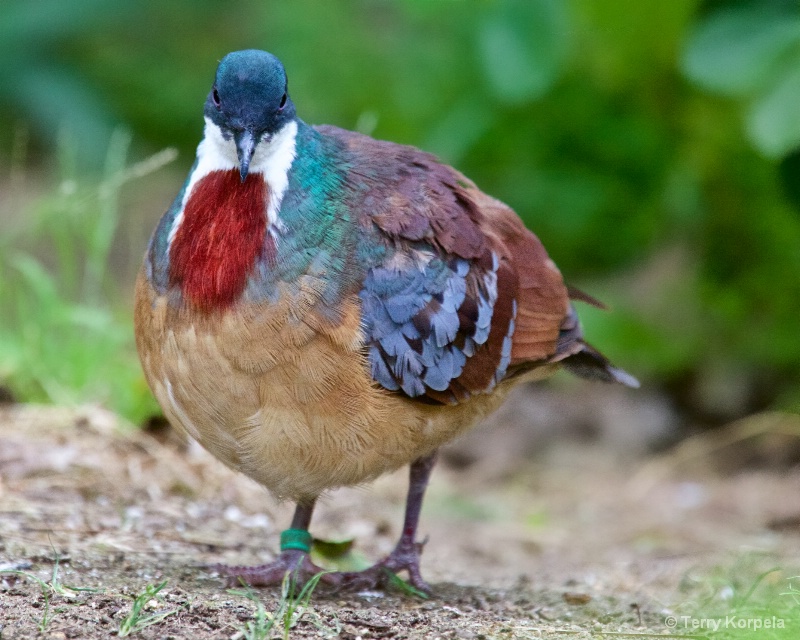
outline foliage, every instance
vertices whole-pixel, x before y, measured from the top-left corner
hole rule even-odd
[[[240,636],[247,640],[264,640],[273,636],[272,631],[279,631],[283,639],[289,639],[291,630],[305,617],[316,627],[321,637],[338,637],[341,630],[336,619],[334,627],[326,625],[310,605],[312,595],[325,571],[315,575],[298,590],[293,574],[287,572],[282,583],[280,596],[275,611],[268,612],[257,594],[247,585],[242,589],[229,589],[228,593],[246,598],[254,604],[256,608],[252,620],[248,621],[240,631]]]
[[[681,590],[687,599],[675,607],[675,614],[671,619],[679,623],[672,627],[691,632],[693,628],[691,623],[708,622],[702,632],[707,633],[709,638],[739,640],[788,640],[796,637],[800,631],[800,602],[797,577],[788,568],[766,564],[771,560],[768,556],[750,552],[733,558],[730,564],[716,567],[700,572],[691,571],[682,579]]]
[[[686,381],[745,379],[742,411],[768,406],[799,406],[800,341],[795,338],[800,291],[800,71],[800,14],[796,2],[785,0],[641,0],[329,0],[249,0],[223,5],[205,0],[180,0],[170,3],[122,0],[30,3],[10,0],[0,4],[0,49],[19,53],[0,57],[0,77],[9,88],[0,98],[0,118],[27,125],[41,154],[50,153],[54,130],[76,130],[76,163],[88,167],[104,155],[101,134],[120,121],[134,132],[136,158],[165,145],[179,146],[182,170],[188,169],[201,131],[200,111],[217,60],[228,51],[252,46],[276,52],[287,64],[292,94],[301,116],[309,122],[328,122],[430,150],[456,165],[488,192],[511,204],[540,237],[569,280],[613,304],[611,315],[581,309],[591,340],[636,375],[675,389]],[[6,293],[10,273],[36,288],[36,268],[11,254],[4,256],[0,285]],[[93,302],[78,314],[78,324],[107,323]],[[13,147],[9,131],[0,131],[0,153]],[[126,272],[113,276],[129,288],[132,275]],[[30,309],[16,319],[27,323]]]
[[[780,157],[796,149],[800,144],[800,114],[796,106],[800,100],[800,7],[793,3],[754,4],[721,9],[697,24],[684,53],[682,65],[687,76],[705,88],[723,95],[747,99],[750,103],[747,118],[747,131],[754,145],[766,155]]]
[[[139,632],[146,628],[159,623],[168,617],[176,614],[189,604],[187,603],[181,607],[154,614],[148,614],[143,612],[153,602],[161,602],[163,598],[159,594],[167,584],[167,579],[156,585],[147,585],[141,593],[134,596],[130,612],[122,619],[117,633],[118,637],[125,637]]]
[[[61,609],[52,609],[51,598],[57,596],[66,600],[71,600],[83,593],[97,593],[102,590],[95,588],[70,586],[62,583],[59,574],[60,557],[56,552],[51,579],[48,583],[33,574],[19,568],[9,569],[0,568],[0,575],[4,574],[16,576],[30,580],[39,586],[42,596],[42,617],[37,623],[37,627],[40,633],[45,633],[56,613],[60,613]],[[20,563],[20,567],[29,567],[29,563]]]
[[[45,0],[33,3],[17,1],[5,2],[0,6],[0,83],[10,89],[1,100],[16,118],[31,123],[42,140],[52,142],[53,132],[63,128],[82,138],[83,159],[101,158],[111,132],[113,117],[100,92],[90,85],[83,70],[78,66],[70,63],[64,54],[64,47],[110,25],[122,29],[135,4],[126,0],[107,2],[100,0],[75,0],[67,6],[57,0]]]
[[[28,223],[0,238],[0,297],[5,302],[0,309],[0,379],[7,380],[22,399],[70,404],[91,401],[106,403],[131,420],[141,421],[156,409],[140,370],[133,342],[131,315],[117,310],[114,280],[106,269],[119,219],[118,198],[122,184],[160,167],[174,157],[174,152],[169,150],[131,167],[124,166],[130,134],[118,131],[109,147],[104,178],[98,183],[81,182],[64,163],[64,175],[57,191],[37,199],[22,211]]]

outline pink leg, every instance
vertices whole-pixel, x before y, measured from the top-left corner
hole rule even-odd
[[[321,581],[336,589],[370,589],[385,586],[389,580],[389,573],[407,572],[410,584],[417,589],[426,593],[430,592],[430,587],[421,576],[419,565],[421,553],[425,542],[416,542],[416,534],[424,495],[436,458],[436,452],[412,462],[410,466],[409,487],[402,533],[393,551],[385,558],[369,568],[358,572],[331,572],[322,576]],[[252,586],[268,586],[282,583],[286,573],[294,573],[296,584],[301,585],[324,570],[311,562],[308,556],[311,538],[307,535],[308,545],[299,544],[299,548],[287,548],[282,535],[282,552],[272,563],[252,567],[240,566],[231,567],[218,565],[216,569],[228,577],[228,584],[235,586],[242,580]],[[290,531],[297,533],[307,533],[314,507],[312,503],[297,505]]]
[[[417,589],[426,593],[430,593],[430,587],[421,575],[419,566],[421,553],[426,541],[416,542],[416,535],[423,499],[431,473],[436,461],[436,452],[413,462],[410,467],[409,484],[403,529],[400,537],[393,551],[385,558],[363,572],[341,573],[342,587],[355,588],[372,588],[385,585],[388,577],[385,572],[397,573],[406,570],[411,585]]]
[[[284,548],[282,535],[282,549],[280,555],[272,562],[257,566],[232,566],[216,565],[216,569],[228,577],[228,586],[238,586],[241,580],[252,586],[262,586],[281,585],[287,573],[293,574],[296,584],[302,585],[316,575],[324,570],[311,562],[308,556],[308,550],[301,548]],[[290,529],[295,532],[307,532],[314,509],[314,501],[310,503],[297,505]],[[336,585],[338,581],[335,574],[327,574],[322,577],[323,581]],[[310,536],[308,536],[308,547],[310,548]]]

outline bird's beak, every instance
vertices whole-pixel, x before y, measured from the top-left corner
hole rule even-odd
[[[256,147],[257,141],[253,132],[248,129],[243,131],[234,133],[234,137],[236,146],[240,169],[241,182],[244,182],[248,174],[250,163]]]

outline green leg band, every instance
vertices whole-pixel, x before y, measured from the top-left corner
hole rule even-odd
[[[280,551],[291,550],[299,550],[309,554],[311,548],[313,539],[310,533],[304,529],[287,529],[282,532],[280,536]]]

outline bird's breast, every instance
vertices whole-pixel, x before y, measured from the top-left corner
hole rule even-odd
[[[373,381],[365,355],[359,295],[347,295],[321,313],[319,306],[324,290],[318,278],[306,275],[293,284],[280,283],[276,301],[263,304],[237,303],[222,311],[207,314],[190,305],[176,305],[153,288],[143,271],[137,283],[135,316],[137,347],[148,382],[170,422],[187,432],[224,463],[254,479],[279,496],[300,500],[312,498],[329,488],[363,483],[426,454],[472,424],[478,416],[500,401],[499,392],[454,406],[433,406],[387,392]]]
[[[213,171],[199,180],[190,193],[183,211],[177,220],[169,246],[169,282],[171,286],[177,286],[187,301],[205,311],[221,310],[230,307],[243,292],[249,276],[258,260],[274,261],[275,244],[267,231],[268,186],[260,174],[252,173],[242,183],[236,170]]]
[[[137,344],[147,379],[167,417],[229,466],[248,475],[281,496],[297,498],[316,495],[328,487],[357,483],[405,463],[394,459],[401,448],[396,436],[385,434],[392,412],[381,391],[371,381],[363,352],[359,297],[345,297],[331,313],[319,314],[314,309],[321,291],[314,278],[304,277],[292,287],[282,287],[278,302],[263,305],[237,304],[217,313],[203,313],[189,305],[178,307],[157,294],[142,275],[137,285],[136,322]]]

